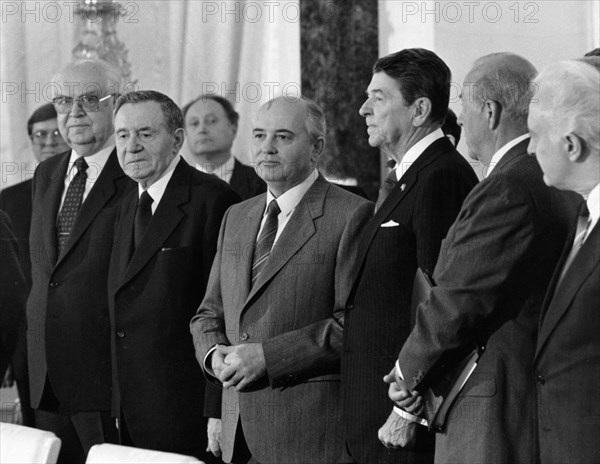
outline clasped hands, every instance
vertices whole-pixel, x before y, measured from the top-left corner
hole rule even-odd
[[[260,379],[266,375],[266,363],[264,355],[263,348],[261,343],[249,343],[232,346],[217,345],[212,354],[211,361],[211,367],[215,375],[223,384],[223,388],[228,388],[233,387],[236,391],[240,391],[254,382]]]
[[[385,424],[379,429],[378,434],[379,440],[388,448],[398,448],[400,447],[409,449],[414,446],[416,439],[417,428],[419,424],[403,417],[392,410],[392,411]],[[419,415],[423,409],[423,398],[416,392],[411,392],[397,373],[395,368],[383,378],[385,383],[389,384],[388,395],[391,400],[401,409],[413,415]]]

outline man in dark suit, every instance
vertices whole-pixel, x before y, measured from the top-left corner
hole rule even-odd
[[[223,385],[222,440],[223,459],[227,462],[244,463],[250,458],[259,463],[341,463],[352,462],[346,452],[340,422],[339,371],[342,342],[343,304],[359,232],[372,214],[372,204],[325,181],[315,168],[325,141],[325,121],[322,109],[314,101],[286,98],[274,99],[261,107],[253,124],[252,150],[257,162],[257,171],[267,183],[269,192],[231,207],[224,219],[206,296],[191,323],[197,357],[208,377]]]
[[[206,421],[203,417],[204,379],[196,360],[189,328],[189,321],[202,300],[216,248],[218,233],[223,215],[230,205],[239,201],[239,197],[225,182],[191,168],[178,154],[184,140],[183,119],[181,111],[169,97],[153,90],[127,93],[118,99],[115,108],[115,130],[119,162],[125,173],[138,183],[138,189],[125,197],[118,215],[108,284],[111,322],[113,369],[113,414],[119,418],[121,443],[137,447],[176,452],[206,459]]]
[[[197,169],[203,172],[212,174],[229,183],[244,200],[265,192],[267,187],[265,183],[255,171],[254,167],[245,165],[231,155],[231,150],[238,128],[239,115],[228,100],[220,96],[205,94],[197,98],[183,107],[182,111],[184,116],[187,146]]]
[[[113,92],[118,88],[119,74],[106,63],[86,60],[69,64],[53,78],[54,105],[57,111],[59,131],[73,150],[42,162],[36,170],[33,182],[33,206],[30,243],[32,262],[32,288],[27,305],[27,336],[31,399],[37,427],[54,432],[62,441],[60,462],[83,462],[91,445],[117,439],[110,413],[111,381],[110,326],[106,285],[116,211],[122,196],[135,185],[120,169],[114,147],[112,113],[114,102]]]
[[[531,102],[528,122],[532,137],[528,150],[535,155],[543,171],[546,184],[564,190],[574,191],[586,201],[581,204],[579,216],[574,223],[547,293],[540,324],[535,352],[533,375],[536,381],[537,421],[539,460],[542,464],[573,462],[590,464],[600,462],[600,448],[597,443],[600,432],[600,337],[600,313],[597,306],[600,301],[600,230],[598,223],[600,206],[600,74],[593,64],[572,61],[554,64],[545,69],[535,81],[538,89],[536,100]]]
[[[388,450],[377,440],[377,430],[389,414],[389,402],[381,380],[409,333],[411,326],[410,302],[414,277],[418,267],[431,272],[437,259],[441,242],[459,210],[464,198],[478,180],[466,160],[456,151],[441,129],[448,108],[451,74],[444,62],[431,51],[420,49],[407,49],[380,59],[376,62],[366,101],[359,112],[366,120],[370,146],[381,148],[397,164],[382,186],[375,215],[366,229],[361,241],[350,294],[347,301],[342,366],[342,390],[347,444],[354,459],[359,463],[408,462],[432,462],[433,446],[431,438],[424,432],[420,451]]]
[[[538,320],[543,297],[566,236],[570,214],[567,203],[560,192],[545,185],[539,167],[527,153],[527,119],[531,82],[537,73],[533,65],[522,57],[509,53],[498,53],[479,58],[466,77],[461,96],[463,108],[458,121],[463,127],[470,156],[487,167],[486,178],[470,193],[444,242],[433,276],[435,284],[428,301],[419,307],[414,330],[402,348],[396,368],[385,380],[393,383],[389,397],[400,402],[402,395],[432,387],[456,365],[456,356],[476,345],[485,345],[485,352],[450,410],[445,429],[436,435],[435,463],[535,463],[535,443],[536,427],[532,369]],[[395,445],[398,434],[410,435],[418,425],[412,423],[396,426],[397,433],[390,433],[388,443]]]
[[[10,218],[17,243],[19,263],[24,275],[28,291],[31,286],[31,264],[29,246],[29,239],[32,209],[32,193],[33,179],[28,179],[4,190],[0,194],[0,209],[4,210]],[[49,103],[41,106],[34,111],[27,122],[27,131],[32,144],[32,151],[37,162],[43,161],[51,157],[65,152],[69,148],[58,131],[57,115],[53,105]],[[25,324],[25,312],[23,311],[16,347],[10,365],[10,378],[16,381],[20,401],[23,420],[23,425],[34,426],[34,414],[30,404]]]

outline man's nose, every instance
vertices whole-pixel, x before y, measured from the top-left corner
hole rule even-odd
[[[371,108],[370,106],[369,99],[367,99],[363,104],[359,110],[359,114],[364,117],[365,117],[368,115],[372,114]]]
[[[74,98],[73,102],[69,115],[72,117],[78,117],[86,114],[82,107],[80,101]]]

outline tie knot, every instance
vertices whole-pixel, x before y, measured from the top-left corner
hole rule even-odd
[[[385,162],[385,166],[388,168],[392,169],[396,167],[397,162],[393,159],[389,159]]]
[[[586,201],[583,201],[580,208],[580,216],[584,218],[588,218],[590,215],[590,213]]]
[[[144,191],[140,196],[139,201],[138,203],[141,208],[150,206],[153,202],[153,199],[147,191]]]
[[[396,170],[394,168],[386,177],[386,182],[390,183],[395,185],[398,181]]]
[[[88,165],[83,156],[77,158],[74,164],[78,171],[78,173],[81,173],[86,171],[88,167]]]
[[[270,216],[278,216],[281,211],[278,204],[276,200],[272,200],[269,204],[267,208],[267,215]]]

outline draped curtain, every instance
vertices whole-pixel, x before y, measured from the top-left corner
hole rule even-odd
[[[183,0],[126,2],[121,2],[125,15],[118,19],[117,34],[128,50],[132,71],[138,89],[153,89],[167,94],[182,106],[203,92],[214,93],[227,97],[234,105],[241,116],[238,134],[233,149],[234,154],[247,163],[251,160],[249,148],[251,119],[259,106],[270,98],[281,94],[296,95],[300,94],[300,6],[298,0],[278,1],[217,1]],[[54,72],[72,59],[72,51],[79,39],[82,18],[74,14],[74,2],[3,2],[0,38],[0,76],[2,88],[0,151],[2,166],[1,189],[33,176],[34,165],[26,129],[27,118],[35,108],[49,100],[49,82]]]

